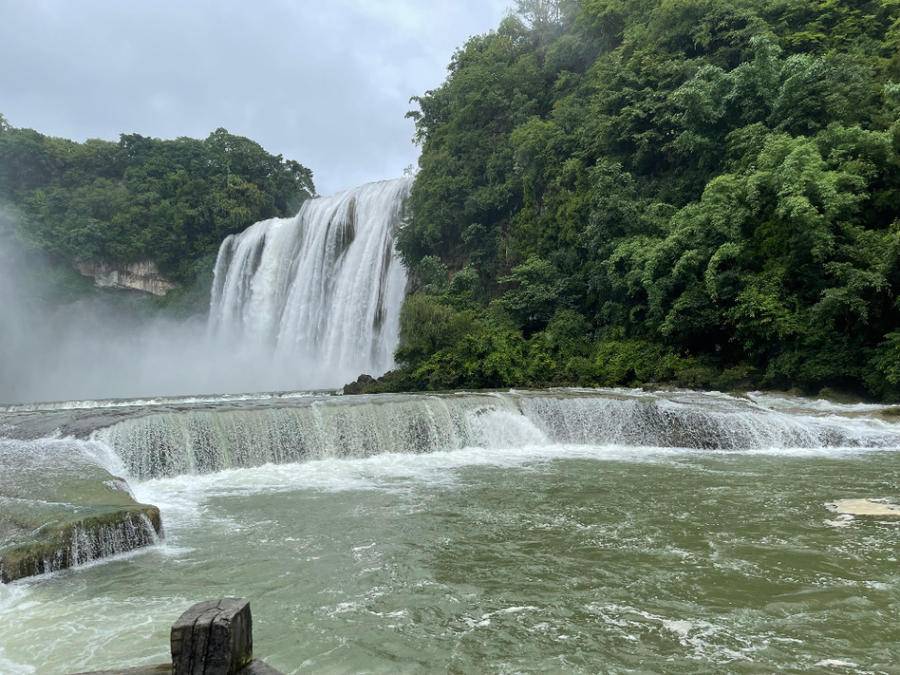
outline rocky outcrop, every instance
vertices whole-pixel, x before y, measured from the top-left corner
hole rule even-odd
[[[371,389],[377,382],[377,380],[368,374],[362,374],[355,382],[349,383],[344,386],[342,392],[345,395],[355,395],[369,393]]]
[[[106,263],[81,262],[76,264],[76,269],[84,276],[93,278],[96,286],[104,288],[112,288],[139,291],[162,297],[177,286],[161,274],[153,261],[142,261],[125,265],[115,265]]]
[[[83,518],[43,524],[22,541],[14,542],[0,549],[0,583],[8,583],[22,578],[65,569],[155,543],[161,530],[161,522],[158,507],[147,505],[135,504],[131,506],[112,507],[94,515]]]
[[[72,567],[155,543],[162,529],[158,507],[137,503],[124,481],[111,475],[90,453],[91,447],[82,442],[61,440],[46,440],[30,442],[5,440],[0,442],[0,583],[8,583],[22,578]]]

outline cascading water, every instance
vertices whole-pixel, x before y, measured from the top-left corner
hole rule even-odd
[[[885,508],[900,484],[898,406],[836,404],[773,395],[618,389],[555,390],[346,396],[308,393],[86,401],[0,408],[0,672],[18,673],[120,670],[166,659],[171,621],[192,598],[237,594],[258,599],[270,662],[281,669],[394,672],[406,662],[425,671],[477,671],[487,662],[506,670],[595,671],[599,663],[661,671],[816,671],[839,657],[873,672],[889,672],[896,659],[896,523],[833,511],[841,501]],[[142,547],[144,554],[34,583],[21,577],[65,568]]]
[[[463,393],[444,395],[385,395],[354,397],[325,396],[251,404],[141,412],[140,416],[119,420],[94,432],[94,438],[115,450],[131,476],[142,479],[329,458],[359,458],[385,453],[425,453],[475,447],[492,449],[567,444],[747,451],[794,448],[829,448],[896,447],[900,442],[898,426],[872,418],[839,417],[805,412],[788,414],[736,396],[686,393],[650,394],[605,390],[564,390],[556,392]]]
[[[55,571],[101,559],[156,543],[162,527],[157,507],[137,503],[126,482],[119,476],[122,465],[106,445],[88,441],[71,439],[8,440],[0,438],[0,584],[30,575]]]
[[[331,197],[307,201],[295,218],[261,221],[240,234],[228,237],[220,246],[211,297],[209,325],[212,335],[297,370],[298,383],[307,387],[339,386],[362,373],[381,375],[391,367],[398,336],[400,310],[406,286],[406,273],[392,243],[413,180],[405,178],[369,184]]]

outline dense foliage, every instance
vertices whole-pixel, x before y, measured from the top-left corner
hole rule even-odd
[[[15,213],[20,238],[62,261],[124,263],[146,260],[156,262],[164,273],[180,281],[191,280],[198,262],[214,254],[223,238],[261,219],[294,214],[302,201],[314,193],[311,171],[294,161],[271,155],[253,141],[218,129],[203,140],[190,139],[160,140],[134,134],[122,135],[117,143],[93,139],[82,143],[45,136],[33,130],[13,128],[0,115],[0,203],[5,202]]]
[[[403,310],[399,368],[381,386],[421,388],[491,387],[569,383],[606,385],[663,382],[702,387],[837,387],[894,400],[900,393],[900,0],[528,0],[493,33],[471,39],[453,58],[445,84],[417,98],[416,131],[423,150],[409,217],[398,244],[414,275],[415,291]]]

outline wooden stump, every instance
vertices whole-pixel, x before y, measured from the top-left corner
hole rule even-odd
[[[249,603],[246,599],[226,598],[196,604],[183,613],[171,629],[171,643],[172,665],[174,675],[235,675],[252,661],[252,622]]]

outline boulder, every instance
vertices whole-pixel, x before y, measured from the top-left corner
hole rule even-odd
[[[0,444],[0,583],[7,583],[25,577],[60,570],[154,543],[163,529],[158,507],[137,503],[123,480],[115,477],[89,452],[93,449],[83,442],[66,440],[17,441],[3,440]]]
[[[377,380],[373,377],[367,374],[361,374],[355,382],[347,384],[343,388],[343,394],[347,395],[351,395],[368,393],[372,385],[376,384]]]

